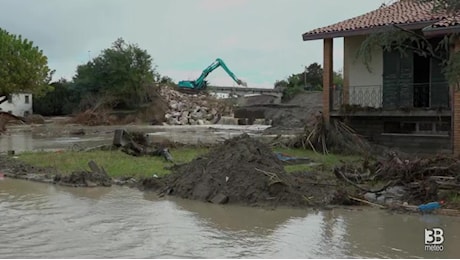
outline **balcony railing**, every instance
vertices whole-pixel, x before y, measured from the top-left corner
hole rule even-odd
[[[349,100],[348,105],[355,105],[363,107],[381,108],[383,104],[383,100],[382,85],[366,85],[364,86],[349,86],[349,93],[348,98]],[[335,88],[333,92],[333,110],[339,110],[344,103],[344,92],[343,88]]]
[[[402,108],[430,108],[434,109],[442,107],[443,108],[450,108],[450,100],[447,82],[438,82],[436,83],[419,83],[407,85],[403,85],[396,87],[389,87],[396,90],[388,93],[388,90],[385,102],[384,103],[383,86],[381,85],[372,85],[350,86],[348,94],[348,105],[357,106],[364,108],[391,108],[395,109]],[[333,104],[332,106],[333,110],[339,110],[345,103],[345,94],[343,88],[339,87],[333,89]],[[432,90],[434,87],[438,90],[434,95]],[[406,89],[406,93],[401,89]]]

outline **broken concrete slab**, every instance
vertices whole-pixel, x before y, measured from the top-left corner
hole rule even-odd
[[[219,193],[213,197],[210,201],[211,203],[216,204],[224,204],[228,203],[229,199],[228,196],[225,195],[221,193]]]

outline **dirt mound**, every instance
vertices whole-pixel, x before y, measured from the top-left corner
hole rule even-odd
[[[77,171],[68,175],[62,176],[58,174],[54,178],[54,182],[58,184],[64,185],[66,184],[71,186],[82,187],[87,187],[104,186],[109,187],[112,183],[112,179],[105,173],[94,172],[86,171]]]
[[[265,117],[272,120],[272,127],[266,129],[264,133],[269,134],[296,134],[307,125],[311,125],[312,119],[317,113],[322,111],[322,92],[312,91],[314,92],[307,92],[298,94],[292,99],[286,103],[284,103],[273,109],[266,109]]]
[[[87,110],[78,114],[74,117],[69,120],[68,123],[72,123],[86,125],[90,126],[103,125],[111,125],[112,123],[109,116],[109,111],[107,110],[99,110],[97,111],[90,109]]]
[[[25,122],[28,124],[44,124],[45,122],[45,118],[44,120],[43,116],[37,114],[33,114],[25,117]]]
[[[172,175],[168,176],[166,193],[186,198],[217,203],[239,203],[251,205],[283,205],[298,206],[307,203],[303,195],[297,191],[293,184],[293,178],[284,171],[283,164],[274,154],[269,146],[251,138],[246,134],[241,136],[231,139],[213,149],[207,154],[185,165],[179,166]]]

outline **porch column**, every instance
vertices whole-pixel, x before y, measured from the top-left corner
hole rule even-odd
[[[347,38],[344,38],[344,56],[343,69],[342,74],[343,72],[343,77],[342,96],[341,104],[348,105],[349,103],[349,99],[350,81],[349,74],[350,70],[349,67],[351,62],[351,58],[347,53],[346,47],[345,47],[347,43]]]
[[[460,91],[456,85],[451,83],[450,88],[451,94],[452,92],[451,98],[452,98],[451,102],[452,116],[451,122],[452,126],[452,144],[453,152],[456,156],[460,155]],[[460,38],[457,38],[457,39],[453,48],[453,53],[460,52]]]
[[[327,39],[324,39],[323,60],[323,116],[326,122],[329,122],[330,118],[330,112],[332,107],[333,93],[332,89],[333,79],[333,41],[332,37]]]

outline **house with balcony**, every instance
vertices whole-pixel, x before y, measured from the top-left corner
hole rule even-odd
[[[454,151],[455,154],[460,154],[460,94],[445,78],[443,68],[438,59],[420,55],[412,51],[406,51],[404,56],[398,51],[387,51],[382,48],[374,48],[370,54],[372,59],[366,64],[356,56],[358,51],[368,36],[392,27],[421,34],[429,41],[435,44],[448,35],[460,33],[460,18],[433,12],[431,4],[410,0],[399,0],[390,5],[384,6],[368,13],[327,26],[311,30],[302,35],[304,41],[323,40],[323,66],[324,70],[323,85],[323,115],[326,121],[335,120],[345,120],[360,134],[374,142],[412,152],[430,153]],[[343,87],[338,89],[332,86],[333,65],[333,45],[336,38],[343,38],[344,54],[343,74],[344,80]],[[460,40],[458,37],[450,46],[449,55],[460,50]]]

